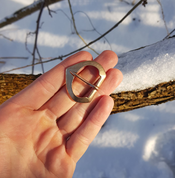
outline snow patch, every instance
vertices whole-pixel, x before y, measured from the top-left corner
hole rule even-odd
[[[150,87],[152,87],[158,84],[163,82],[167,82],[171,80],[175,80],[175,55],[174,51],[175,47],[175,38],[171,38],[146,47],[139,50],[132,51],[127,53],[125,53],[119,56],[119,61],[116,67],[117,68],[122,71],[123,75],[123,80],[121,84],[119,86],[114,92],[115,93],[123,91],[141,90]]]
[[[121,148],[123,147],[128,148],[133,147],[134,143],[136,142],[139,137],[138,135],[131,132],[122,131],[114,130],[109,130],[104,132],[102,133],[104,134],[99,134],[98,137],[96,137],[92,144],[93,146],[104,147],[110,147]]]
[[[26,1],[22,0],[11,0],[13,1],[21,4],[26,5],[32,4],[34,0],[26,0],[28,1],[24,0]]]

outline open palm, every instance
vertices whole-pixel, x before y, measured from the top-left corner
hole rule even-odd
[[[107,73],[107,76],[93,100],[89,103],[77,103],[71,100],[67,94],[65,83],[65,69],[70,66],[82,61],[92,60],[91,55],[87,52],[80,52],[68,58],[48,72],[44,74],[22,91],[0,106],[0,177],[4,178],[8,177],[21,178],[30,178],[34,177],[43,178],[68,178],[72,177],[75,169],[76,163],[81,157],[87,149],[89,145],[99,131],[101,127],[108,117],[113,106],[113,101],[108,95],[118,86],[122,79],[122,75],[120,71],[116,69],[111,69],[117,64],[117,56],[111,51],[105,51],[94,60],[101,64]],[[93,81],[96,77],[98,73],[93,67],[86,67],[80,74],[89,81]],[[78,80],[74,80],[73,87],[74,93],[83,95],[88,92],[86,85]]]

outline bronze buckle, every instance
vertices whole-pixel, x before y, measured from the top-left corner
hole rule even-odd
[[[90,102],[93,98],[95,94],[106,77],[106,75],[105,71],[102,66],[98,63],[94,61],[83,61],[85,62],[81,62],[67,68],[66,71],[66,85],[67,91],[71,99],[77,102],[82,103],[86,103]],[[91,87],[93,88],[92,92],[90,93],[88,97],[79,97],[74,94],[72,89],[72,85],[74,77],[76,77],[78,78],[87,84]],[[82,68],[87,66],[93,66],[98,69],[100,78],[98,80],[95,85],[90,83],[85,79],[78,75],[78,71]]]

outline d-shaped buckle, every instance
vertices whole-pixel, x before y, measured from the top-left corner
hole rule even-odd
[[[98,63],[94,61],[84,61],[69,67],[66,70],[66,83],[67,91],[71,99],[77,102],[82,103],[87,103],[91,101],[97,91],[104,80],[106,76],[106,74],[102,66]],[[93,88],[93,89],[89,95],[88,97],[79,97],[74,94],[72,89],[72,85],[74,78],[75,76],[87,84],[91,87]],[[85,66],[92,66],[98,69],[100,78],[97,80],[95,85],[90,83],[85,79],[78,75],[78,71]]]

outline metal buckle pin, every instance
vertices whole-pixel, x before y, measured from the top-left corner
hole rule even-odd
[[[66,71],[66,85],[67,91],[71,99],[77,102],[82,103],[86,103],[90,102],[93,98],[95,94],[104,80],[106,76],[106,74],[102,66],[98,63],[94,61],[83,61],[85,62],[81,62],[67,68]],[[79,97],[74,94],[72,89],[72,85],[74,77],[76,77],[78,78],[87,84],[91,87],[93,88],[93,89],[89,95],[88,97]],[[98,69],[99,73],[99,79],[97,80],[95,85],[89,82],[85,79],[81,77],[78,73],[81,68],[85,67],[88,66],[92,66]]]

